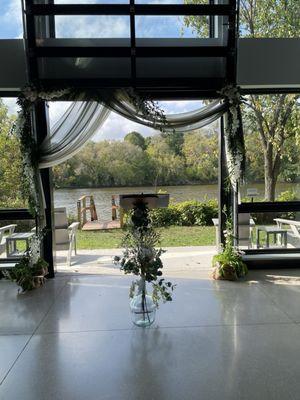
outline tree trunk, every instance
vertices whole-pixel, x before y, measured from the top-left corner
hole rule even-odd
[[[276,183],[277,179],[273,178],[275,177],[268,174],[267,175],[267,171],[265,171],[265,200],[268,201],[272,202],[275,201],[275,193]]]
[[[264,175],[265,181],[265,200],[271,202],[275,201],[275,192],[277,180],[279,172],[280,166],[279,158],[277,156],[275,161],[274,159],[272,146],[268,146],[267,150],[264,153],[264,166],[265,171]]]

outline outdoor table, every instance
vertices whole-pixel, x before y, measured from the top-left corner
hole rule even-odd
[[[280,243],[282,247],[287,247],[287,230],[282,228],[280,228],[277,226],[259,226],[261,227],[257,227],[257,248],[260,248],[260,232],[265,232],[266,234],[266,247],[269,248],[270,246],[270,235],[273,235],[275,244],[277,241],[278,235],[280,238]]]
[[[8,258],[19,257],[25,254],[25,252],[29,250],[29,245],[30,239],[34,236],[34,232],[26,232],[24,233],[14,233],[6,238],[6,253]],[[26,245],[26,250],[21,252],[17,250],[17,242],[20,241],[25,241]]]

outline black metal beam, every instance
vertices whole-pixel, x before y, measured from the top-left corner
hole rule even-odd
[[[6,220],[33,220],[35,219],[29,211],[28,209],[0,209],[0,219],[1,221]]]
[[[242,203],[238,205],[238,212],[241,213],[263,213],[272,212],[272,213],[276,212],[280,213],[281,212],[287,212],[300,211],[300,201],[290,201],[288,202],[256,202]]]
[[[255,94],[262,95],[281,94],[299,94],[300,92],[300,87],[289,88],[285,87],[286,88],[241,88],[241,94],[244,95],[248,95]]]
[[[214,15],[216,16],[229,15],[233,12],[231,5],[195,4],[184,4],[180,5],[172,4],[135,4],[135,15],[150,16],[156,15],[157,16],[187,16],[192,15],[197,16],[207,16]],[[50,4],[46,5],[36,4],[29,7],[26,14],[33,15],[125,15],[130,16],[130,5],[124,4]]]
[[[131,55],[131,77],[134,83],[136,79],[136,40],[135,19],[135,0],[130,0],[130,43],[131,49],[130,47]]]
[[[50,38],[55,38],[56,34],[55,23],[55,17],[54,15],[50,15],[49,18],[49,34]],[[55,4],[55,0],[48,0],[48,2],[50,5],[54,5]]]
[[[215,15],[210,15],[209,18],[209,36],[210,38],[214,38],[215,36]],[[214,0],[209,0],[209,4],[212,5],[214,5]]]
[[[48,262],[49,278],[53,278],[55,275],[54,270],[53,247],[53,196],[52,173],[51,168],[47,168],[40,170],[40,174],[42,183],[45,202],[45,234],[43,238],[43,253],[44,259]],[[37,144],[40,146],[49,131],[49,123],[46,105],[46,101],[40,101],[34,104],[33,109],[34,133],[36,134]]]
[[[68,46],[59,47],[53,46],[47,46],[43,47],[36,47],[35,54],[38,57],[82,57],[105,58],[112,58],[110,57],[122,58],[126,57],[130,58],[132,54],[132,47],[113,46],[115,47],[99,46],[88,47]],[[150,58],[165,57],[179,58],[184,57],[226,57],[228,50],[226,46],[200,46],[186,47],[178,46],[174,47],[166,46],[162,46],[158,47],[154,46],[136,46],[135,51],[136,57]]]
[[[137,78],[136,80],[137,90],[144,90],[159,91],[168,90],[183,90],[196,92],[197,91],[203,91],[204,94],[207,91],[213,92],[221,89],[225,81],[225,78],[211,78],[213,79],[205,78],[170,78],[164,77],[166,78]],[[94,89],[97,88],[113,88],[128,87],[132,86],[132,82],[131,78],[113,78],[77,79],[39,79],[42,85],[45,89],[60,86],[76,88]]]
[[[28,9],[33,6],[33,0],[22,0],[25,2],[24,13],[24,28],[25,44],[27,60],[27,74],[30,81],[35,80],[38,75],[38,63],[37,59],[35,55],[36,41],[36,34],[35,19],[33,15],[27,12]]]
[[[292,253],[300,253],[300,248],[260,248],[258,249],[243,249],[243,252],[247,255],[257,255],[264,254],[269,255],[273,254]]]
[[[276,259],[273,258],[275,257],[271,257],[267,259],[265,258],[263,259],[259,257],[248,260],[243,260],[246,264],[249,270],[257,269],[275,269],[277,268],[281,270],[285,268],[299,268],[299,261],[300,261],[299,257],[288,258],[284,255],[287,253],[282,253],[282,257],[276,257]]]
[[[18,91],[14,90],[15,91],[9,91],[3,90],[1,91],[0,92],[0,97],[15,98],[19,96],[20,92],[18,89]]]
[[[236,7],[236,0],[229,0],[229,5],[235,12],[229,15],[228,22],[228,38],[227,67],[226,65],[228,84],[236,84],[237,76],[237,30]]]

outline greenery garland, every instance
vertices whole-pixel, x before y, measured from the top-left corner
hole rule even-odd
[[[237,183],[244,177],[246,155],[242,123],[240,106],[243,102],[243,99],[240,94],[239,88],[232,85],[228,85],[219,92],[224,99],[228,106],[228,109],[225,127],[225,146],[229,176],[233,187],[236,188]]]
[[[164,112],[159,106],[157,102],[150,100],[145,97],[141,97],[133,88],[129,88],[125,90],[127,95],[129,99],[136,108],[139,115],[141,113],[143,116],[153,122],[154,128],[160,130],[158,131],[165,132],[164,126],[168,124],[167,123],[166,117]]]

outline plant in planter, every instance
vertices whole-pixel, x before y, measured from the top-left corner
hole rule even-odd
[[[159,242],[160,236],[151,225],[147,205],[141,201],[137,201],[131,213],[131,222],[123,240],[123,244],[125,248],[120,264],[123,271],[127,274],[132,273],[140,278],[132,282],[130,290],[130,295],[131,301],[130,306],[134,323],[138,326],[149,326],[154,322],[156,310],[161,299],[164,302],[172,300],[172,292],[175,286],[170,282],[166,282],[164,278],[161,278],[163,265],[160,257],[165,250],[154,248]],[[151,283],[152,287],[152,292],[150,296],[147,291],[147,283]]]
[[[32,264],[29,255],[25,255],[16,266],[7,273],[7,277],[12,281],[17,283],[21,288],[23,293],[39,287],[44,284],[45,277],[48,273],[48,265],[46,261],[41,258],[38,259],[36,263]]]
[[[212,275],[213,279],[222,280],[236,280],[245,276],[248,272],[247,266],[242,260],[241,254],[238,251],[233,244],[233,236],[232,232],[231,223],[227,220],[226,233],[226,238],[225,245],[222,251],[218,254],[214,256],[212,261],[213,271]]]
[[[19,262],[10,270],[6,273],[6,277],[10,280],[17,283],[21,288],[23,293],[30,290],[37,288],[43,285],[45,281],[45,277],[48,273],[48,264],[40,255],[41,239],[42,241],[43,232],[35,234],[31,240],[29,249]]]

